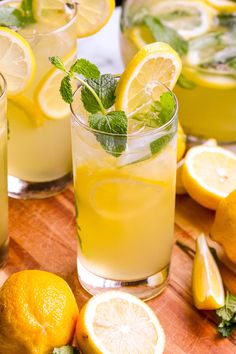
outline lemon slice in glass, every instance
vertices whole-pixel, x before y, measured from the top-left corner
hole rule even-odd
[[[16,32],[5,27],[0,27],[0,71],[3,75],[7,81],[7,85],[8,95],[12,96],[20,94],[25,91],[32,81],[34,76],[35,68],[35,60],[34,55],[29,45],[25,39]]]
[[[60,94],[59,90],[61,82],[65,74],[60,70],[56,68],[52,68],[50,72],[43,78],[36,89],[35,94],[35,99],[40,109],[48,118],[55,119],[62,119],[66,117],[70,114],[70,106],[64,102]],[[69,55],[63,61],[68,69],[72,64],[76,56],[76,49],[73,49]],[[73,83],[74,89],[76,88],[76,82]]]
[[[161,94],[163,93],[163,88],[160,84],[160,82],[172,90],[181,72],[182,66],[180,57],[167,43],[157,42],[145,46],[138,52],[128,65],[121,77],[117,89],[116,98],[116,110],[123,110],[129,115],[137,112],[145,107],[147,107],[155,100],[159,99]]]
[[[77,339],[81,349],[85,353],[91,353],[95,354],[106,353],[113,354],[117,353],[117,348],[119,348],[119,353],[152,353],[159,354],[163,353],[165,344],[165,335],[160,323],[154,313],[149,306],[134,296],[124,292],[116,291],[110,291],[94,296],[84,307],[80,313],[77,324],[76,333]]]
[[[228,150],[219,147],[197,146],[189,150],[185,158],[185,164],[183,165],[182,176],[183,183],[189,195],[200,204],[210,209],[216,210],[220,201],[236,188],[236,155]]]
[[[107,23],[111,16],[115,7],[115,0],[80,0],[78,7],[78,17],[77,24],[78,22],[77,29],[78,37],[83,37],[91,35],[97,32]]]
[[[216,11],[202,1],[180,1],[176,0],[174,1],[164,1],[160,2],[153,8],[153,12],[159,17],[164,24],[176,30],[181,36],[187,40],[201,35],[207,32],[211,28],[212,24]]]
[[[205,236],[202,234],[197,238],[196,245],[196,252],[193,265],[192,284],[192,288],[194,301],[195,305],[198,309],[211,310],[217,309],[224,306],[224,290],[222,281],[220,273],[216,263],[209,249]]]
[[[205,1],[216,9],[222,12],[228,12],[230,13],[236,11],[236,5],[235,1],[225,0],[207,0]]]

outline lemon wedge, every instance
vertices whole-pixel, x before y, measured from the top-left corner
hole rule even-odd
[[[182,172],[182,178],[184,186],[191,197],[202,205],[210,209],[216,210],[220,201],[236,188],[236,155],[225,149],[218,147],[202,146],[198,146],[190,149],[185,157],[185,161]]]
[[[196,245],[196,252],[193,265],[192,283],[192,287],[194,302],[195,305],[198,309],[211,310],[217,309],[224,306],[225,299],[224,298],[224,290],[222,281],[220,273],[216,263],[209,249],[205,236],[202,234],[197,238]]]
[[[65,74],[60,70],[56,68],[52,68],[50,72],[42,79],[35,91],[35,99],[40,109],[48,118],[53,119],[62,119],[67,117],[70,113],[70,106],[64,102],[60,94],[59,90],[61,82]],[[69,55],[64,60],[65,65],[68,69],[70,67],[76,57],[76,49],[73,49]],[[76,82],[73,82],[74,90],[76,87]]]
[[[78,37],[83,37],[91,35],[99,31],[109,20],[112,14],[115,7],[115,0],[80,0],[78,7],[78,17],[77,24],[78,22],[77,29]]]
[[[167,43],[157,42],[145,46],[136,54],[126,68],[120,79],[117,89],[116,110],[124,110],[128,115],[133,114],[150,105],[154,100],[158,100],[163,91],[163,86],[160,85],[160,82],[172,90],[181,72],[182,64],[179,56]]]
[[[211,7],[202,1],[180,1],[176,0],[174,1],[164,1],[160,2],[153,8],[153,12],[159,17],[164,24],[178,31],[178,32],[184,39],[188,40],[195,37],[199,36],[207,32],[211,28],[216,11]]]
[[[206,0],[207,3],[212,6],[216,9],[222,12],[228,12],[230,13],[236,11],[236,3],[234,1],[226,0]]]
[[[8,95],[12,96],[20,94],[25,91],[32,81],[34,76],[35,68],[35,60],[34,55],[29,45],[25,39],[20,35],[14,31],[9,29],[5,27],[0,27],[0,71],[3,75],[7,81],[7,85]]]
[[[109,291],[95,296],[89,300],[80,313],[77,324],[76,335],[79,345],[83,353],[103,354],[128,353],[152,353],[158,354],[163,353],[165,344],[165,335],[161,325],[156,316],[149,306],[134,296],[124,292],[116,291]]]

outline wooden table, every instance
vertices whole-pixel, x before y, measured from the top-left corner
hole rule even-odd
[[[7,277],[14,272],[25,269],[39,269],[54,272],[65,278],[72,288],[77,298],[80,308],[90,296],[79,286],[76,275],[76,253],[75,218],[72,189],[67,189],[64,193],[52,198],[41,201],[25,201],[9,200],[10,216],[9,230],[11,239],[9,261],[5,268],[0,271],[0,286]],[[148,302],[157,314],[165,330],[167,339],[165,354],[181,354],[185,353],[200,354],[214,353],[231,354],[236,353],[236,334],[227,339],[221,339],[216,332],[216,319],[213,312],[198,312],[193,305],[191,293],[191,281],[192,259],[175,244],[173,254],[171,276],[169,286],[163,294]],[[193,238],[201,231],[208,232],[214,217],[213,213],[199,206],[186,196],[177,197],[175,237],[194,247]]]

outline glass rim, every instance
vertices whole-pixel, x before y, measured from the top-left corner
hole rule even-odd
[[[1,100],[6,96],[7,90],[7,83],[5,77],[4,78],[3,74],[0,73],[0,88],[2,89],[1,91],[3,92],[0,92],[0,100]]]
[[[70,105],[70,107],[75,123],[90,132],[96,134],[104,135],[106,136],[121,137],[136,138],[153,135],[160,132],[164,131],[170,126],[171,126],[176,119],[177,118],[179,106],[177,97],[174,92],[171,91],[166,85],[159,81],[156,82],[163,87],[169,92],[173,94],[175,102],[175,109],[171,119],[161,126],[156,128],[150,128],[150,130],[141,132],[136,131],[136,132],[129,133],[125,134],[121,134],[105,132],[98,130],[90,128],[87,124],[83,123],[76,112],[75,111],[73,107],[73,101]],[[81,90],[82,86],[80,83],[79,85],[73,94],[73,98],[77,95],[80,90]],[[121,75],[114,75],[115,77],[119,79]]]
[[[76,1],[71,0],[74,6],[74,12],[72,18],[67,22],[65,24],[47,32],[43,32],[29,33],[23,34],[23,37],[27,39],[27,38],[39,36],[45,36],[53,34],[64,30],[72,24],[75,20],[77,16],[78,12],[78,2]],[[20,0],[3,0],[1,1],[0,2],[0,6],[2,6],[6,5],[10,3],[19,3],[22,1]]]

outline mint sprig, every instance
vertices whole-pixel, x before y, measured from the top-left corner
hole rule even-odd
[[[0,9],[0,26],[8,27],[12,28],[23,28],[30,24],[35,22],[35,19],[33,13],[33,8],[32,1],[34,0],[22,0],[20,5],[19,8],[15,8],[11,6],[1,6]]]
[[[232,332],[232,331],[236,329],[236,296],[233,295],[228,292],[226,297],[225,304],[223,307],[217,310],[216,311],[217,316],[220,318],[220,322],[218,326],[218,332],[224,337],[228,337]]]
[[[188,49],[188,42],[181,37],[176,30],[173,29],[163,24],[159,18],[158,17],[150,16],[146,16],[143,20],[145,25],[150,31],[155,40],[168,43],[171,47],[177,51],[181,56],[187,53]]]
[[[116,157],[119,157],[126,148],[128,125],[128,119],[124,111],[107,111],[114,105],[115,99],[115,93],[117,85],[117,80],[110,74],[101,75],[100,72],[96,66],[90,62],[84,59],[79,59],[67,70],[62,60],[58,57],[51,57],[49,59],[54,66],[66,74],[61,83],[60,90],[61,95],[65,102],[71,104],[73,101],[72,80],[77,79],[82,86],[81,93],[81,99],[85,108],[90,114],[88,118],[88,124],[90,128],[94,130],[96,138],[107,152]]]

